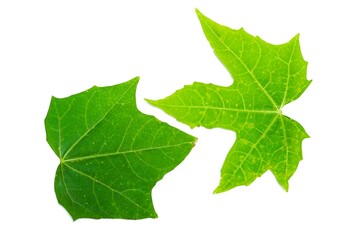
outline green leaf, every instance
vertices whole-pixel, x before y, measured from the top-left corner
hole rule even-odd
[[[119,218],[130,219],[157,218],[152,202],[151,191],[155,184],[167,173],[176,167],[187,155],[194,145],[195,138],[148,115],[142,113],[136,108],[135,93],[139,78],[135,78],[127,82],[109,87],[94,87],[86,91],[61,99],[53,97],[45,120],[45,124],[48,143],[60,159],[55,178],[55,190],[58,201],[70,214],[74,220],[81,218]]]
[[[215,193],[220,193],[241,185],[248,185],[268,170],[272,172],[281,186],[288,191],[288,181],[295,171],[302,156],[302,139],[309,137],[301,125],[283,114],[282,107],[297,98],[303,93],[310,83],[306,78],[307,62],[303,59],[300,49],[298,35],[287,43],[279,45],[273,45],[247,33],[242,29],[234,30],[216,23],[197,11],[198,16],[204,32],[217,57],[227,69],[234,80],[232,86],[224,87],[211,84],[195,83],[177,91],[172,95],[164,99],[155,101],[147,100],[152,104],[160,108],[180,121],[192,127],[201,126],[208,128],[222,128],[234,131],[236,135],[236,140],[227,156],[221,171],[221,180],[219,186],[215,189]]]

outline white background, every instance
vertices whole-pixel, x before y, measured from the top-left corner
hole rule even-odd
[[[359,35],[360,9],[355,1],[303,1],[276,0],[226,1],[192,0],[72,1],[10,1],[2,0],[0,4],[0,233],[0,239],[217,239],[360,239],[360,218],[359,99],[360,39]],[[94,85],[105,86],[126,81],[136,76],[141,77],[137,93],[138,108],[199,138],[197,144],[183,163],[156,185],[153,191],[154,205],[160,218],[135,221],[127,220],[99,220],[83,219],[73,222],[69,215],[57,202],[53,187],[55,171],[59,161],[46,142],[44,122],[51,96],[64,97],[84,90]],[[246,31],[274,44],[285,43],[298,33],[304,58],[309,62],[308,78],[314,80],[301,98],[285,107],[284,112],[302,124],[312,137],[303,142],[303,160],[291,180],[288,194],[279,185],[269,171],[248,187],[239,187],[222,194],[211,194],[219,180],[222,163],[235,138],[235,133],[219,129],[208,130],[203,128],[191,129],[147,104],[142,98],[159,99],[194,81],[209,82],[228,86],[232,81],[228,73],[215,56],[203,34],[195,13],[195,7],[219,23],[234,28],[244,27]]]

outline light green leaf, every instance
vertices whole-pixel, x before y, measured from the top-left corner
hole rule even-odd
[[[272,172],[281,186],[287,191],[289,179],[294,173],[302,156],[301,144],[303,139],[308,137],[302,125],[282,114],[282,107],[288,103],[295,100],[303,93],[310,83],[306,78],[307,62],[303,59],[300,49],[298,35],[287,43],[279,45],[273,45],[247,33],[242,29],[234,30],[216,23],[197,11],[198,16],[204,32],[217,57],[228,70],[234,80],[232,86],[224,87],[211,84],[195,83],[177,91],[172,95],[164,99],[155,101],[148,100],[151,104],[160,108],[180,121],[192,127],[201,126],[208,128],[222,128],[231,130],[236,133],[236,140],[227,156],[221,171],[221,180],[219,186],[215,189],[215,193],[220,193],[241,185],[248,185],[268,170]]]
[[[109,87],[94,87],[88,90],[63,99],[53,97],[45,121],[47,140],[53,150],[60,159],[60,163],[56,172],[55,183],[55,191],[59,203],[65,207],[74,220],[81,218],[117,218],[132,219],[153,218],[157,217],[152,201],[151,191],[155,184],[167,173],[176,167],[187,155],[194,145],[195,138],[148,115],[142,113],[136,108],[135,93],[139,78],[135,78],[127,82]]]

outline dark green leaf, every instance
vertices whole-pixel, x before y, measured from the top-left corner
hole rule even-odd
[[[139,112],[136,106],[135,95],[138,77],[127,82],[109,87],[94,87],[81,93],[66,98],[60,99],[53,97],[50,106],[45,122],[48,143],[60,159],[60,163],[56,172],[55,183],[55,190],[59,203],[65,207],[74,220],[81,218],[117,218],[132,219],[153,218],[157,217],[152,201],[151,191],[155,184],[167,173],[176,167],[187,155],[194,145],[195,138],[150,116]]]

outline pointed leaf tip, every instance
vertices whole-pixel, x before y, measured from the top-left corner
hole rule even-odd
[[[156,106],[156,104],[158,101],[159,100],[154,100],[145,98],[143,99],[151,105]]]
[[[195,8],[195,11],[198,16],[201,15],[203,15],[198,8]]]
[[[139,81],[140,80],[140,76],[137,76],[132,79],[131,80],[135,81]]]
[[[208,21],[212,21],[212,20],[206,17],[201,11],[196,8],[195,11],[197,15],[199,20],[201,21],[199,22]]]
[[[213,191],[213,194],[218,194],[223,192],[224,191],[220,191],[222,190],[218,187]]]
[[[282,184],[282,188],[287,192],[289,191],[289,184],[287,183],[283,185]]]

